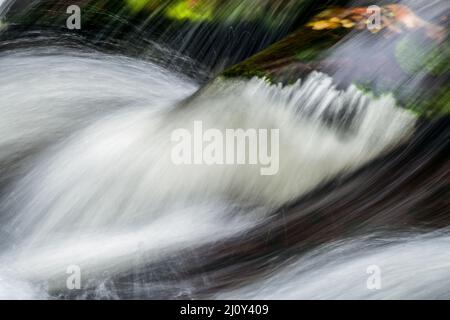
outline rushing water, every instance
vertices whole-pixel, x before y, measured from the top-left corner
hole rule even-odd
[[[448,235],[436,233],[425,237],[412,234],[407,237],[398,236],[376,240],[370,239],[357,239],[345,242],[341,241],[325,246],[283,266],[268,278],[254,284],[246,286],[237,290],[218,294],[215,298],[224,299],[234,299],[238,297],[242,299],[406,299],[449,299],[450,295],[448,291],[450,260],[446,251],[450,244]],[[365,271],[374,266],[379,267],[382,272],[381,290],[368,290],[367,285],[369,274]]]
[[[197,88],[192,82],[168,73],[154,65],[127,58],[94,53],[71,54],[34,49],[29,51],[9,52],[0,59],[3,72],[0,88],[2,112],[1,127],[2,161],[14,181],[5,190],[2,205],[3,217],[11,217],[2,223],[3,237],[14,243],[14,247],[4,244],[3,264],[21,280],[37,282],[53,279],[58,287],[58,277],[64,277],[67,265],[78,264],[86,274],[108,271],[112,273],[135,267],[132,261],[137,249],[143,252],[138,264],[147,264],[175,250],[190,248],[229,237],[255,226],[267,210],[292,200],[337,174],[358,167],[407,136],[415,122],[413,115],[396,107],[392,97],[374,98],[363,94],[353,87],[341,92],[333,88],[332,79],[322,74],[313,74],[306,80],[284,88],[275,87],[255,79],[247,83],[219,80],[210,85],[186,105],[174,109],[175,102],[192,93]],[[174,166],[170,160],[170,133],[174,128],[191,126],[194,120],[203,120],[206,126],[218,128],[276,128],[282,126],[280,174],[265,178],[251,167],[225,166],[192,168]],[[336,124],[346,120],[346,127],[332,126],[327,120],[340,113]],[[344,106],[349,115],[342,116]],[[238,209],[250,205],[253,209]]]
[[[450,263],[448,256],[448,167],[449,129],[448,118],[422,124],[415,114],[399,107],[392,95],[373,96],[352,86],[339,90],[331,76],[315,71],[303,80],[286,86],[271,84],[264,79],[236,80],[218,78],[202,87],[194,80],[151,61],[77,47],[33,45],[2,50],[0,59],[0,298],[239,298],[262,299],[337,298],[448,298]],[[281,128],[279,174],[261,177],[258,168],[249,165],[175,166],[171,160],[171,133],[178,128],[189,128],[200,119],[206,128]],[[382,270],[382,290],[368,291],[366,269],[373,264]],[[66,289],[67,269],[75,265],[81,269],[83,289],[72,291]]]

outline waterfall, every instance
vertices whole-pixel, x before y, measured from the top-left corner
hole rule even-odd
[[[313,1],[259,1],[247,6],[240,0],[214,1],[126,1],[122,3],[83,1],[83,29],[66,31],[66,1],[0,1],[0,299],[361,299],[448,298],[450,263],[448,256],[450,219],[448,215],[450,124],[448,113],[426,113],[426,105],[416,105],[424,91],[432,104],[446,103],[445,34],[439,19],[447,3],[434,1],[417,15],[405,6],[384,7],[386,33],[356,30],[365,24],[362,7],[347,11],[336,7],[309,24],[300,16],[320,10]],[[398,43],[404,32],[422,36],[436,46],[426,52],[409,55],[410,44],[418,50],[425,42],[408,38]],[[256,56],[248,58],[303,24],[302,28]],[[71,275],[78,273],[79,288],[71,288]],[[310,39],[311,49],[296,40]],[[174,155],[187,161],[175,162]],[[411,1],[420,8],[423,1]]]
[[[1,127],[2,161],[18,167],[11,179],[15,180],[5,191],[1,206],[4,218],[2,237],[5,241],[1,262],[10,271],[15,270],[17,281],[28,281],[37,285],[45,282],[53,288],[65,286],[66,267],[74,264],[80,266],[85,276],[94,278],[106,271],[112,274],[157,261],[178,251],[238,235],[260,224],[274,208],[291,201],[338,175],[346,175],[398,144],[412,133],[416,119],[413,114],[397,107],[393,96],[373,97],[352,86],[345,90],[338,90],[329,76],[314,71],[305,81],[286,86],[272,85],[262,78],[248,81],[218,79],[185,102],[181,101],[197,88],[195,83],[160,70],[156,65],[127,58],[96,53],[64,53],[41,49],[13,52],[0,58],[3,73],[0,82],[2,112]],[[177,128],[188,128],[198,119],[208,128],[281,128],[280,173],[270,177],[262,176],[250,165],[214,166],[174,166],[170,160],[170,133]],[[132,263],[137,252],[142,252],[143,257]],[[42,75],[42,68],[50,70]]]

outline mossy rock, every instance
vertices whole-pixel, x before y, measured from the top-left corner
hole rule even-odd
[[[224,77],[264,78],[273,83],[291,84],[304,77],[314,70],[332,75],[338,87],[344,88],[352,84],[374,95],[393,94],[401,106],[425,117],[435,117],[450,113],[449,75],[450,55],[448,40],[435,33],[430,33],[430,30],[442,30],[439,26],[431,26],[423,22],[423,28],[404,28],[399,32],[393,32],[390,25],[375,32],[362,28],[349,28],[358,25],[349,23],[347,18],[342,16],[342,9],[332,9],[317,17],[284,39],[245,61],[223,72]],[[340,18],[329,17],[329,14],[341,14]],[[399,23],[394,26],[398,28],[403,26]]]
[[[450,45],[448,42],[438,43],[432,41],[422,42],[413,35],[406,36],[397,44],[395,53],[400,66],[406,73],[413,74],[423,71],[435,76],[442,75],[449,72],[450,68]]]

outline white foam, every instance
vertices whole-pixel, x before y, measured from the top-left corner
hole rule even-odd
[[[90,273],[112,268],[113,272],[131,267],[133,255],[142,242],[147,261],[158,259],[169,251],[196,245],[242,232],[258,223],[266,211],[294,199],[338,174],[352,171],[399,143],[411,134],[415,121],[414,115],[396,107],[394,98],[387,96],[378,99],[363,94],[353,87],[341,92],[333,86],[332,79],[324,74],[314,73],[304,82],[285,87],[275,87],[260,79],[248,81],[218,79],[180,108],[172,110],[169,102],[192,91],[193,85],[184,83],[154,67],[110,57],[106,60],[65,58],[45,59],[37,57],[27,60],[14,57],[0,59],[7,70],[0,107],[10,114],[2,120],[0,144],[11,139],[13,147],[19,149],[44,137],[51,137],[65,128],[66,123],[81,117],[89,120],[97,101],[101,101],[102,116],[85,128],[60,141],[31,164],[27,174],[17,183],[2,207],[15,217],[6,227],[15,243],[15,247],[4,255],[2,261],[15,267],[19,278],[31,280],[60,279],[68,265],[77,264]],[[217,128],[280,128],[280,173],[274,176],[260,176],[258,168],[250,166],[175,166],[170,159],[171,149],[170,136],[174,129],[191,126],[195,120],[202,120],[205,126]],[[354,110],[357,114],[345,129],[327,125],[323,119],[340,115],[342,110]],[[109,104],[122,99],[127,104],[147,104],[148,108],[122,108],[105,116]],[[253,214],[237,214],[233,203],[266,207]],[[54,70],[42,75],[42,64],[50,64]]]
[[[360,239],[330,244],[307,254],[301,258],[292,258],[287,266],[281,267],[268,276],[256,281],[252,284],[233,291],[223,292],[214,297],[220,299],[397,299],[446,299],[450,297],[448,289],[449,285],[450,259],[448,248],[450,244],[450,236],[442,234],[423,236],[412,235],[405,239],[393,238],[382,241],[365,241]],[[370,278],[375,273],[368,273],[375,265],[379,279],[379,286],[374,286]]]

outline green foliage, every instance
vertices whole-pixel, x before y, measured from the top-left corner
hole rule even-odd
[[[403,70],[409,74],[415,74],[423,71],[436,76],[444,74],[449,72],[450,64],[450,46],[448,42],[441,43],[433,42],[426,43],[418,41],[417,38],[411,35],[412,36],[407,36],[400,40],[396,47],[395,54],[399,65]]]
[[[213,2],[206,2],[202,1],[197,5],[192,5],[189,1],[185,0],[181,0],[169,6],[166,10],[166,17],[176,20],[189,20],[193,22],[212,21],[214,18],[214,6]]]
[[[134,12],[138,12],[145,8],[148,4],[151,1],[147,0],[125,0],[126,5]]]

